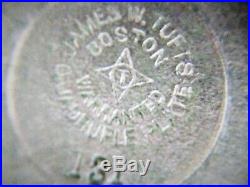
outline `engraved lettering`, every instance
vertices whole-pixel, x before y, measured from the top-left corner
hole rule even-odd
[[[185,86],[181,87],[180,85],[176,85],[174,89],[173,95],[184,97],[191,98],[192,92],[192,87],[190,86]]]
[[[155,110],[158,106],[164,104],[166,99],[165,98],[165,97],[161,92],[157,90],[154,90],[150,92],[150,93],[145,100],[144,100],[139,104],[129,109],[129,110],[134,116],[135,111],[144,106],[147,107],[145,108],[151,112]]]
[[[88,75],[86,75],[76,80],[77,90],[78,88],[79,94],[83,97],[90,96],[94,96],[94,89],[92,85],[92,83],[90,79],[90,76]]]
[[[188,49],[188,51],[178,54],[172,57],[174,60],[183,58],[184,57],[192,55],[191,54],[191,53]]]
[[[178,47],[181,46],[182,43],[187,43],[187,42],[183,35],[179,34],[178,35],[167,43],[167,46],[173,46],[174,45]]]
[[[99,56],[102,52],[102,46],[97,44],[97,42],[95,41],[93,41],[86,46],[86,47],[93,56]]]
[[[162,27],[163,21],[164,20],[166,20],[161,16],[159,17],[158,18],[154,23],[152,27],[153,30],[158,30]]]
[[[101,142],[105,139],[114,137],[113,136],[113,129],[109,126],[103,126],[101,137],[101,139],[100,137]]]
[[[165,24],[161,30],[160,29],[160,33],[159,33],[161,38],[165,39],[169,39],[175,34],[176,34],[177,31],[176,30],[172,30],[170,33],[171,23],[167,23],[169,24]]]
[[[98,25],[102,26],[107,24],[108,23],[113,19],[108,16],[104,16],[106,15],[100,10],[102,9],[98,8],[93,12],[93,15],[95,18],[98,24]]]
[[[103,32],[98,35],[98,39],[99,39],[101,44],[106,47],[109,47],[113,45],[113,40],[109,34],[110,33],[105,32]]]
[[[69,107],[67,111],[67,117],[71,120],[75,121],[81,114],[81,113],[78,108],[78,105],[76,103],[72,103]]]
[[[75,47],[68,42],[65,41],[63,44],[72,52],[68,53],[67,51],[66,56],[73,57],[77,54]]]
[[[174,116],[182,117],[188,109],[187,103],[192,96],[193,92],[192,84],[195,80],[194,67],[191,61],[191,53],[188,47],[182,45],[187,42],[184,37],[170,20],[161,16],[151,25],[153,32],[142,28],[145,26],[144,15],[147,9],[136,6],[128,6],[127,16],[132,25],[131,30],[124,25],[110,27],[105,27],[106,31],[101,29],[104,26],[119,20],[121,20],[122,16],[118,9],[112,6],[106,6],[102,9],[98,8],[85,17],[85,23],[75,19],[73,23],[76,27],[74,31],[70,32],[70,40],[64,42],[66,53],[74,57],[81,48],[81,44],[85,43],[84,40],[94,34],[85,46],[90,55],[95,57],[102,56],[108,65],[99,67],[94,64],[90,66],[86,66],[86,72],[91,72],[89,68],[94,68],[95,72],[90,75],[80,75],[78,70],[76,76],[68,64],[59,64],[55,69],[56,90],[58,98],[63,104],[64,115],[73,123],[78,126],[85,136],[98,139],[100,142],[107,141],[116,145],[120,145],[125,146],[131,143],[137,143],[136,135],[142,135],[147,139],[138,141],[151,142],[151,137],[166,131],[174,124],[172,120]],[[155,75],[166,72],[171,74],[172,64],[176,63],[175,71],[174,84],[168,86],[174,87],[170,99],[166,100],[165,93],[170,93],[169,89],[165,90],[163,95],[158,89],[159,85],[151,85],[155,81],[146,75]],[[136,43],[139,51],[145,53],[148,61],[152,61],[153,72],[149,72],[150,68],[143,68],[139,71],[140,65],[143,65],[140,58],[131,51],[133,48],[128,48],[131,44],[131,42]],[[116,59],[109,59],[104,53],[108,53],[112,45],[121,50],[119,44],[126,47],[120,51]],[[108,100],[102,98],[103,96],[102,92],[108,91],[113,91],[107,94],[114,99]],[[99,77],[102,82],[102,78],[107,79],[99,84],[92,84],[92,80],[98,80]],[[135,95],[139,101],[124,101],[127,99],[135,98]],[[101,89],[98,88],[108,81],[110,82]],[[80,112],[84,108],[88,108],[87,113]],[[105,177],[101,182],[106,184],[108,182]],[[139,123],[147,121],[142,127]],[[174,50],[169,47],[179,47]],[[149,91],[145,96],[144,91]],[[123,107],[123,101],[127,103]],[[162,38],[162,42],[157,40]],[[138,129],[141,132],[137,134]],[[156,139],[152,137],[153,142]],[[118,24],[126,24],[122,22]],[[157,35],[155,38],[153,34]],[[91,60],[94,58],[87,58]]]
[[[108,7],[108,11],[110,14],[110,23],[113,23],[122,19],[122,16],[118,9],[119,8],[110,7],[109,9]]]
[[[128,32],[126,28],[123,26],[121,27],[119,27],[115,28],[115,32],[114,30],[116,37],[116,39],[120,42],[124,42],[128,41],[128,35],[127,37]]]
[[[146,35],[145,31],[137,28],[133,28],[132,30],[132,34],[133,32],[135,34],[134,43],[139,43],[141,40],[142,42],[142,40]]]
[[[168,108],[172,114],[180,117],[184,115],[186,108],[186,106],[182,103],[180,102],[176,96],[172,96],[168,104],[167,105]]]
[[[194,71],[193,64],[191,63],[186,63],[183,62],[179,63],[176,67],[176,74],[182,76],[192,76],[194,75]]]
[[[71,37],[72,35],[74,39],[74,42],[75,46],[78,46],[77,49],[79,46],[78,42],[79,38],[80,40],[84,40],[85,38],[86,37],[90,35],[85,25],[82,24],[78,19],[74,19],[74,23],[76,24],[77,28],[80,32],[81,33],[72,32],[74,31],[70,32]]]
[[[145,8],[141,8],[136,6],[128,6],[128,21],[134,21],[136,23],[141,23],[141,25],[145,25],[147,23],[143,20],[143,16],[146,10]]]
[[[153,53],[150,57],[150,59],[154,59],[156,58],[154,65],[155,68],[157,68],[162,64],[167,62],[168,60],[169,62],[169,58],[168,57],[164,57],[164,51],[166,51],[162,48]]]
[[[93,20],[94,19],[89,16],[91,15],[87,15],[86,18],[86,24],[88,29],[91,34],[93,34],[95,30],[97,30],[99,28],[95,21]]]
[[[143,50],[147,52],[151,52],[155,50],[157,48],[157,44],[158,45],[156,40],[154,39],[156,38],[151,37],[147,38],[147,39],[143,41],[142,46]]]
[[[82,153],[78,153],[77,156],[73,169],[66,175],[72,178],[79,179],[81,177],[80,173],[80,169],[82,157]]]

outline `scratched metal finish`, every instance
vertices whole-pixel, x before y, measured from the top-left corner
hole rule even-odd
[[[245,16],[246,9],[244,5],[232,4],[188,4],[182,3],[106,4],[82,4],[4,4],[3,34],[4,38],[3,65],[3,177],[4,183],[15,183],[84,184],[93,183],[91,176],[95,169],[92,163],[97,154],[110,160],[113,155],[123,155],[129,160],[151,160],[147,175],[141,177],[138,172],[106,173],[104,178],[98,181],[103,184],[118,183],[127,184],[152,183],[247,183],[247,48]]]

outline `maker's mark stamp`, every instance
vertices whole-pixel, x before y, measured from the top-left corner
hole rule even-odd
[[[89,58],[86,59],[95,59],[95,64],[90,60],[81,63],[86,64],[86,68],[82,69],[78,75],[74,75],[76,67],[72,64],[58,64],[55,69],[55,74],[57,78],[56,87],[58,98],[64,105],[65,113],[68,119],[78,126],[81,132],[89,138],[95,138],[102,142],[110,141],[116,145],[123,145],[139,143],[157,142],[159,135],[171,128],[172,122],[175,118],[181,118],[189,111],[188,104],[193,95],[193,88],[192,86],[197,78],[198,73],[192,61],[192,54],[187,40],[182,34],[179,29],[175,28],[173,24],[168,17],[160,16],[154,18],[155,22],[150,22],[145,19],[146,9],[135,6],[129,6],[126,14],[117,8],[113,8],[106,20],[102,20],[100,10],[94,11],[93,15],[87,15],[85,23],[75,18],[72,19],[76,24],[79,33],[69,31],[69,36],[72,37],[72,43],[65,41],[66,54],[71,54],[69,58],[71,61],[78,58],[79,51],[84,51]],[[115,48],[117,48],[116,52],[111,59],[104,55]],[[89,36],[93,36],[85,45],[81,45]],[[151,28],[151,31],[145,30],[145,26]],[[126,20],[126,23],[120,20]]]
[[[130,89],[137,86],[141,86],[145,84],[154,83],[153,79],[152,79],[141,73],[134,68],[133,62],[131,56],[130,50],[129,48],[125,48],[119,57],[113,65],[107,67],[96,69],[101,72],[110,80],[112,84],[112,88],[114,92],[115,96],[117,96],[118,100],[118,102],[125,96]]]

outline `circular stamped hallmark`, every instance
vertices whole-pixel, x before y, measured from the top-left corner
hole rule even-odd
[[[11,69],[11,90],[16,90],[11,95],[9,106],[15,114],[18,131],[31,156],[43,172],[44,177],[51,183],[100,183],[104,184],[117,183],[179,183],[190,175],[203,161],[207,157],[217,138],[223,117],[225,84],[223,66],[208,27],[202,22],[202,18],[195,16],[195,11],[189,11],[196,5],[168,4],[82,4],[51,4],[39,19],[33,22],[20,43],[20,49],[16,51],[15,63]],[[151,163],[146,175],[142,176],[135,172],[124,172],[93,173],[99,158],[111,160],[113,155],[121,155],[130,160],[150,160]]]

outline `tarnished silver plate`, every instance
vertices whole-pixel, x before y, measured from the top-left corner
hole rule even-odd
[[[12,144],[20,146],[18,157],[6,159],[4,183],[50,183],[97,184],[177,183],[195,183],[195,177],[188,179],[204,162],[213,149],[228,118],[227,113],[229,92],[228,85],[227,64],[221,42],[211,24],[207,24],[207,17],[214,7],[210,6],[207,15],[205,9],[206,5],[178,3],[174,4],[162,3],[75,3],[70,4],[26,5],[24,7],[5,4],[6,20],[3,24],[7,31],[11,29],[8,20],[9,11],[18,7],[22,14],[27,7],[33,6],[41,10],[28,23],[14,44],[12,52],[6,55],[5,82],[6,115],[9,119],[4,117],[4,125],[11,125],[17,137]],[[142,161],[151,160],[146,175],[139,175],[143,169],[138,163],[134,172],[102,171],[99,166],[99,160],[111,160],[116,155],[122,156],[129,160]],[[14,170],[9,162],[18,158],[26,160],[24,163],[16,162],[17,165],[26,165],[29,169],[20,169],[11,176],[9,169]],[[242,154],[248,151],[241,142]],[[9,154],[13,147],[7,147]],[[244,68],[248,66],[242,62]],[[246,182],[241,178],[241,183]]]

